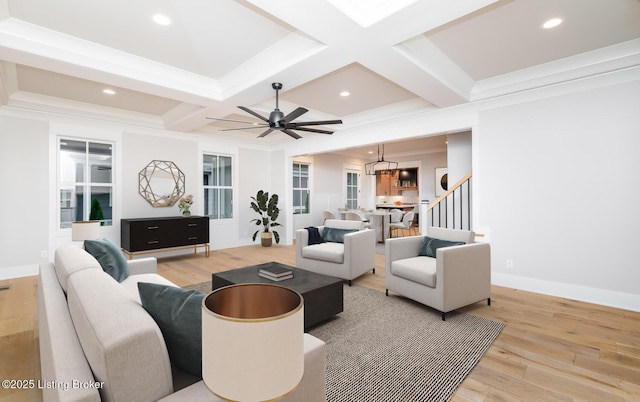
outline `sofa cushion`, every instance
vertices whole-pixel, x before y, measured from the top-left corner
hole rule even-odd
[[[101,270],[100,264],[95,258],[80,247],[76,245],[67,245],[60,247],[55,251],[54,264],[56,275],[61,286],[65,293],[66,294],[68,287],[68,277],[74,273],[86,269],[94,269]]]
[[[391,264],[391,271],[393,275],[430,287],[435,288],[436,286],[436,259],[434,258],[423,256],[419,256],[393,261]]]
[[[154,319],[160,328],[165,340],[171,361],[179,368],[194,375],[202,377],[202,301],[205,295],[195,290],[182,289],[174,286],[168,286],[151,283],[138,282],[138,288],[142,305]]]
[[[84,246],[85,250],[96,258],[99,262],[103,270],[119,282],[121,282],[129,276],[129,270],[127,262],[118,246],[111,240],[106,238],[95,240],[84,240]]]
[[[428,236],[424,236],[419,253],[420,256],[424,256],[436,258],[436,249],[443,247],[447,247],[466,244],[463,242],[453,241],[449,241],[440,239],[432,238]]]
[[[322,237],[324,242],[344,243],[344,236],[349,233],[353,233],[359,231],[356,229],[346,229],[329,227],[325,227],[323,230]]]
[[[103,271],[86,269],[75,273],[69,277],[68,304],[70,313],[79,341],[96,380],[103,383],[100,392],[102,401],[146,401],[157,400],[173,392],[171,365],[163,336],[157,324],[144,308],[125,294],[120,284]]]
[[[302,248],[302,257],[310,259],[342,264],[344,261],[344,244],[340,243],[331,242],[327,243],[324,243],[308,246]]]

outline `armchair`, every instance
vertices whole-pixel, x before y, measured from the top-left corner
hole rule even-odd
[[[415,236],[389,239],[386,243],[386,293],[388,297],[390,290],[440,311],[444,321],[446,313],[467,305],[486,299],[490,306],[491,277],[490,248],[489,243],[474,243],[475,234],[470,231],[456,230],[434,227],[428,227],[427,236],[437,239],[456,242],[462,242],[466,244],[439,248],[435,250],[436,258],[419,255],[424,236]]]
[[[375,232],[371,229],[360,230],[362,226],[362,221],[335,220],[327,219],[324,226],[319,226],[318,230],[321,237],[325,234],[325,228],[357,230],[343,235],[343,242],[329,241],[317,244],[309,244],[309,233],[307,229],[300,229],[296,231],[296,266],[302,269],[347,280],[350,286],[352,281],[371,269],[375,274]]]

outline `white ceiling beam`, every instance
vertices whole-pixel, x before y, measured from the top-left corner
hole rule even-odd
[[[469,76],[431,44],[416,42],[403,46],[403,42],[409,41],[421,34],[469,14],[496,2],[498,0],[463,0],[454,4],[446,0],[421,0],[411,4],[364,29],[337,9],[324,0],[309,0],[305,2],[305,13],[300,13],[298,9],[300,5],[296,0],[284,0],[276,2],[265,0],[247,0],[257,7],[326,44],[331,51],[334,64],[342,67],[356,61],[429,102],[441,107],[467,102],[474,83]],[[409,18],[416,15],[424,15],[424,19]],[[331,24],[334,29],[327,29],[327,24]],[[461,84],[457,83],[459,78],[463,79]]]

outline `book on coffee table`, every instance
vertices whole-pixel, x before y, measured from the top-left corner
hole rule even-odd
[[[285,275],[279,276],[278,277],[263,273],[264,272],[259,272],[259,276],[263,277],[276,282],[285,280],[293,278],[293,274],[290,270],[290,273]]]
[[[259,274],[269,275],[268,276],[270,277],[277,278],[293,274],[292,270],[288,268],[280,266],[270,265],[272,266],[265,266],[261,268],[260,267]]]

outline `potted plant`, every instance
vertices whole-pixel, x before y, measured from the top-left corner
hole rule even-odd
[[[263,229],[259,229],[253,234],[252,238],[254,242],[258,233],[262,230],[261,241],[262,246],[267,247],[271,246],[273,237],[276,243],[279,243],[280,238],[278,233],[274,230],[271,230],[272,227],[281,226],[276,220],[279,214],[279,208],[277,207],[278,199],[278,195],[274,194],[269,197],[269,193],[262,190],[260,190],[255,197],[251,197],[252,201],[250,205],[253,210],[261,216],[250,221],[253,222],[258,226],[262,225]]]

